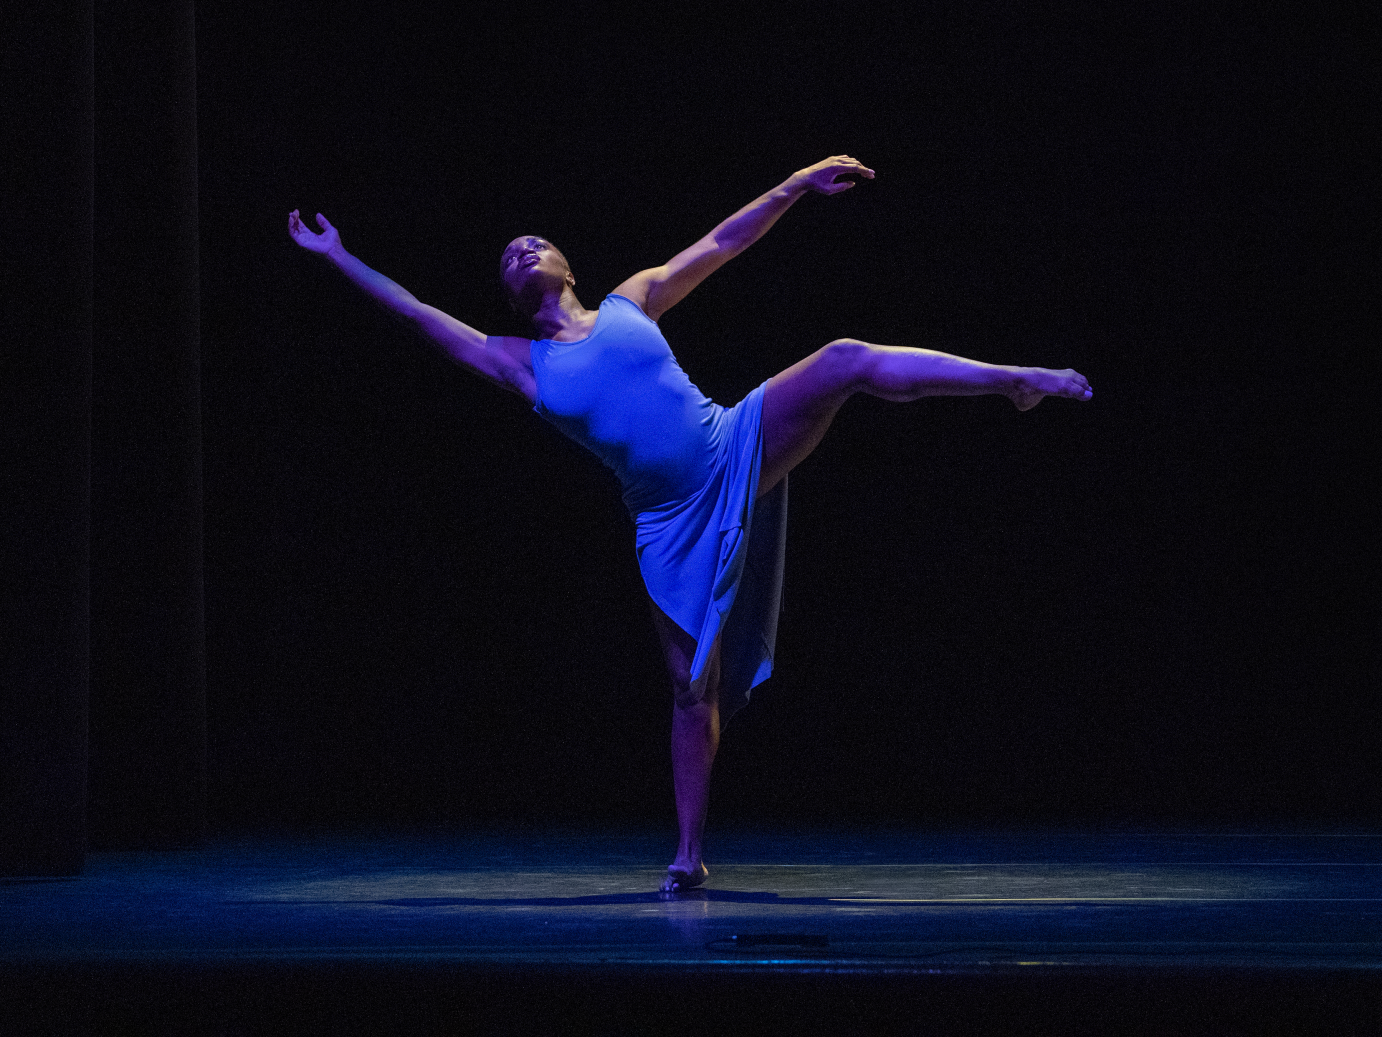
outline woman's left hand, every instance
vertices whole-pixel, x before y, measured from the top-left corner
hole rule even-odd
[[[833,156],[797,172],[793,177],[800,185],[818,193],[831,195],[839,193],[853,187],[859,178],[874,179],[875,173],[857,160],[847,155]],[[857,179],[838,179],[841,177],[852,177]]]

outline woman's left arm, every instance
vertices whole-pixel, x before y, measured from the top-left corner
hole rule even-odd
[[[626,281],[613,291],[635,302],[654,320],[684,298],[711,273],[759,239],[797,199],[809,190],[828,195],[836,194],[853,187],[856,181],[837,179],[849,175],[872,179],[875,173],[850,156],[834,156],[795,173],[780,185],[756,199],[719,224],[708,234],[661,266],[643,270]]]

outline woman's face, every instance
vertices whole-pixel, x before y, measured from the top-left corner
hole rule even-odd
[[[530,294],[545,294],[549,288],[566,284],[574,286],[575,282],[568,263],[560,251],[544,238],[533,236],[520,236],[509,243],[501,256],[501,278],[511,297],[516,301]]]

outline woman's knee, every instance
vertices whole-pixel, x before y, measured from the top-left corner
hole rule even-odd
[[[703,710],[705,706],[705,689],[703,685],[694,684],[689,681],[683,683],[673,680],[673,697],[674,705],[678,711],[684,714],[689,714]]]
[[[713,709],[718,699],[720,672],[720,663],[718,649],[712,653],[698,679],[692,679],[689,666],[669,666],[674,702],[678,711],[684,713],[700,713]]]
[[[843,387],[856,388],[869,380],[876,352],[875,347],[865,342],[850,338],[841,338],[829,342],[819,351],[820,361],[827,366],[832,381]]]

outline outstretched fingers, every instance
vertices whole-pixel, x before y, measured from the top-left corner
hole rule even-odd
[[[339,242],[339,234],[326,218],[320,213],[316,214],[317,225],[322,229],[320,233],[314,232],[301,218],[300,210],[296,209],[289,214],[289,233],[293,240],[302,247],[312,251],[322,253],[326,252]]]
[[[874,179],[875,172],[851,156],[837,154],[808,167],[797,174],[811,190],[827,195],[837,194],[854,186],[859,179]],[[841,180],[840,177],[853,178]]]
[[[852,188],[858,183],[858,179],[840,179],[852,177],[867,179],[873,179],[875,175],[874,171],[850,156],[837,156],[833,161],[833,166],[830,172],[830,182],[826,188],[825,193],[833,195]]]
[[[875,178],[875,172],[858,160],[847,155],[834,156],[832,160],[838,167],[836,175],[855,173],[867,179]]]
[[[290,237],[299,245],[310,248],[317,236],[302,222],[299,210],[295,209],[289,216],[289,229]]]

